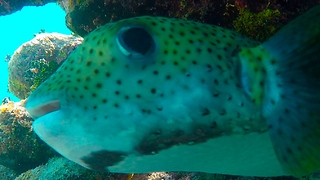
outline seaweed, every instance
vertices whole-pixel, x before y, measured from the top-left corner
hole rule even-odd
[[[267,39],[273,35],[281,26],[281,22],[280,24],[279,21],[281,14],[279,10],[275,10],[269,9],[267,8],[262,11],[258,13],[254,13],[244,7],[245,8],[239,8],[239,14],[238,18],[233,21],[233,25],[236,31],[242,34],[252,38],[256,40],[263,41]]]

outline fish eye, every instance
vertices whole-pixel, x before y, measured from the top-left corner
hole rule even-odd
[[[156,49],[156,44],[154,39],[152,36],[145,28],[141,27],[133,26],[129,26],[131,27],[124,27],[120,29],[116,39],[118,47],[123,54],[131,59],[142,60],[147,56],[154,54]]]

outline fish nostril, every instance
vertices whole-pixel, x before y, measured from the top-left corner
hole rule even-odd
[[[117,37],[117,42],[120,49],[123,54],[131,58],[136,59],[140,59],[144,58],[144,57],[154,53],[156,44],[154,39],[149,32],[145,29],[141,27],[123,27],[122,30],[121,28]]]

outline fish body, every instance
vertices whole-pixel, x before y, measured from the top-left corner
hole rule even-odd
[[[33,127],[38,136],[65,157],[87,168],[122,173],[139,173],[157,171],[191,171],[252,176],[306,175],[320,168],[319,156],[320,144],[318,140],[320,136],[319,129],[320,95],[315,89],[319,87],[319,52],[320,26],[320,7],[317,6],[301,17],[294,21],[267,41],[262,43],[247,38],[233,31],[223,28],[184,20],[145,16],[127,19],[101,26],[87,36],[84,41],[68,58],[57,71],[34,91],[28,99],[26,108],[35,120]],[[311,19],[315,23],[305,23],[306,18]],[[304,27],[303,31],[295,28],[300,25]],[[299,38],[291,38],[293,34],[299,35]]]

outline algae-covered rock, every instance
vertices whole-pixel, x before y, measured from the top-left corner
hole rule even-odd
[[[139,174],[124,174],[103,172],[93,171],[85,168],[77,164],[62,157],[53,157],[44,165],[39,166],[33,169],[27,171],[19,175],[15,180],[37,179],[44,180],[75,180],[98,180],[96,179],[103,180],[168,180],[181,179],[177,175],[180,173],[173,173],[159,172]]]
[[[45,162],[56,153],[37,137],[35,133],[31,130],[31,125],[33,121],[29,114],[25,111],[24,105],[25,101],[18,102],[6,101],[6,103],[0,106],[0,165],[6,166],[6,167],[11,169],[18,173],[22,172],[35,167]]]
[[[172,17],[192,20],[200,22],[222,26],[228,28],[234,28],[234,20],[241,19],[250,12],[250,16],[258,16],[264,20],[266,23],[256,30],[261,34],[265,31],[263,28],[267,28],[268,34],[264,37],[271,36],[279,28],[308,9],[320,3],[320,0],[297,0],[293,1],[283,0],[272,1],[268,0],[204,0],[199,1],[189,0],[139,0],[106,0],[102,1],[98,0],[58,0],[59,5],[66,11],[66,22],[69,29],[80,36],[84,36],[99,26],[106,23],[132,17],[146,15]],[[253,22],[257,19],[253,18],[250,21],[244,20],[249,23],[244,28],[240,28],[238,22],[235,28],[240,30],[245,34],[255,38],[250,31],[246,34],[246,31],[242,31],[245,28],[252,29],[258,24]],[[267,18],[261,17],[266,14]],[[262,39],[259,36],[256,40]],[[274,12],[269,15],[268,12]],[[247,9],[244,13],[243,9]]]
[[[17,175],[16,172],[15,172],[12,170],[4,166],[0,165],[0,179],[3,180],[10,180],[14,179]]]
[[[267,40],[268,38],[274,34],[279,29],[280,25],[279,23],[278,23],[281,16],[280,12],[281,11],[277,10],[266,9],[258,13],[255,13],[251,12],[246,8],[241,8],[239,12],[239,16],[238,17],[233,23],[234,26],[236,31],[241,33],[256,40],[263,41]]]
[[[44,5],[51,2],[55,2],[57,0],[0,0],[0,16],[2,15],[6,15],[11,14],[22,9],[25,6],[39,6]]]
[[[85,180],[108,179],[112,178],[110,173],[92,171],[82,167],[81,166],[62,157],[55,157],[51,159],[46,164],[27,171],[23,173],[16,178],[16,180],[36,179],[47,180],[81,180]]]
[[[136,16],[148,15],[155,16],[173,17],[193,20],[207,23],[227,25],[227,24],[232,25],[232,20],[236,17],[232,17],[236,12],[236,8],[228,5],[225,0],[204,0],[200,1],[188,0],[144,0],[106,0],[102,1],[98,0],[84,0],[80,1],[68,0],[59,0],[58,2],[62,8],[66,11],[66,22],[69,29],[80,36],[84,36],[102,24]]]
[[[168,172],[156,172],[137,174],[121,174],[104,172],[100,172],[89,170],[81,166],[62,157],[53,157],[46,164],[27,171],[18,176],[15,180],[37,179],[44,180],[54,179],[55,180],[98,180],[96,179],[103,180],[205,180],[214,179],[227,180],[231,176],[218,175],[202,173]],[[236,180],[236,176],[234,179],[232,178],[229,180]],[[240,180],[245,180],[244,178]]]
[[[54,72],[75,48],[80,44],[81,44],[83,39],[79,37],[71,35],[65,35],[57,33],[41,33],[31,40],[21,45],[14,53],[9,62],[9,91],[13,93],[16,96],[21,99],[25,99],[30,93],[33,90],[39,85]]]

